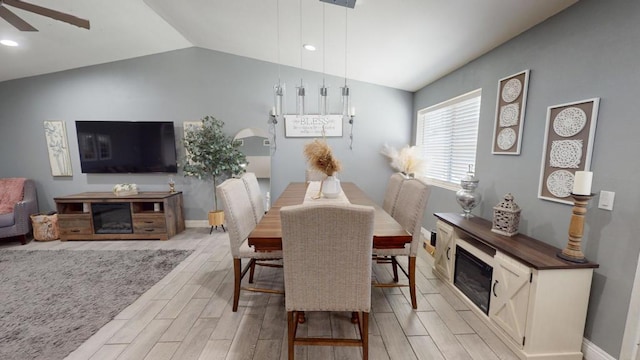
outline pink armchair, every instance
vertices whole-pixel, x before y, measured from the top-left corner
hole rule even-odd
[[[0,238],[14,237],[18,237],[23,245],[27,242],[27,234],[31,232],[31,224],[30,215],[37,213],[38,209],[36,190],[34,181],[30,179],[20,178],[5,178],[0,180]]]

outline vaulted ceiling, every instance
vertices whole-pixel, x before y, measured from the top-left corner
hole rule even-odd
[[[25,0],[32,3],[90,20],[91,29],[87,30],[12,7],[7,8],[40,31],[36,32],[21,32],[0,18],[0,39],[10,39],[20,43],[17,47],[0,46],[0,81],[8,80],[103,63],[195,46],[334,75],[391,87],[411,91],[415,91],[496,47],[577,2],[577,0],[357,0],[354,10],[316,0],[78,0]],[[302,44],[314,44],[317,49],[314,53],[302,49]]]

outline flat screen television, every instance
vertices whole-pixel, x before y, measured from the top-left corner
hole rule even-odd
[[[99,121],[76,121],[76,128],[82,173],[177,173],[177,163],[174,126],[173,122]]]

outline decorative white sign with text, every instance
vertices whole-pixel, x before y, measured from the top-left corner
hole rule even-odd
[[[285,125],[285,137],[342,137],[343,133],[343,115],[284,115]]]

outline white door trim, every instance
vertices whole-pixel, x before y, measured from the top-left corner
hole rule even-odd
[[[620,360],[631,360],[640,358],[640,350],[638,345],[640,342],[640,255],[638,261],[628,312],[620,355]]]

